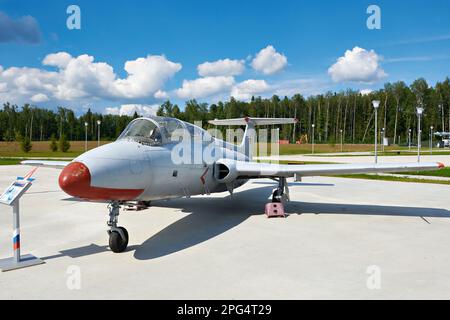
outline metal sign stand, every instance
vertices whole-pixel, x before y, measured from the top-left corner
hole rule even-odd
[[[45,263],[44,261],[30,254],[28,254],[21,256],[20,251],[20,216],[19,212],[20,210],[19,201],[23,194],[31,187],[33,179],[31,178],[33,171],[24,178],[19,178],[14,182],[11,185],[0,197],[0,203],[8,205],[13,208],[13,249],[14,255],[13,257],[0,260],[0,270],[3,272],[17,269],[36,265]]]

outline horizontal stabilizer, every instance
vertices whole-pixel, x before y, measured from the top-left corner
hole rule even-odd
[[[54,161],[34,160],[24,160],[26,161],[21,161],[22,166],[23,165],[26,165],[38,167],[45,167],[61,169],[68,165],[71,162],[69,161]]]
[[[244,117],[246,118],[228,119],[220,119],[222,120],[217,119],[208,121],[209,124],[220,126],[243,126],[248,124],[252,124],[256,126],[265,125],[289,124],[294,124],[298,122],[298,120],[294,118],[256,118]]]

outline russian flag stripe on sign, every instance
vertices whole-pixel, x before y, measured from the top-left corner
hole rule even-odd
[[[15,233],[13,237],[13,249],[16,250],[20,248],[20,234],[19,234],[15,232],[13,233]]]

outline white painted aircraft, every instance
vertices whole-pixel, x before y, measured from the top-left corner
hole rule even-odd
[[[445,166],[439,163],[375,164],[284,165],[252,162],[252,149],[255,126],[262,125],[293,124],[297,119],[279,119],[249,118],[209,121],[214,125],[236,126],[246,125],[241,145],[237,145],[213,138],[209,133],[201,128],[174,118],[158,117],[147,117],[133,120],[115,142],[90,150],[70,162],[29,160],[21,163],[26,165],[50,167],[63,169],[58,179],[61,189],[71,196],[84,200],[109,202],[109,246],[113,252],[123,252],[128,244],[128,233],[126,229],[118,226],[119,209],[123,206],[135,205],[147,207],[152,200],[182,197],[228,191],[232,193],[234,189],[246,183],[249,179],[270,178],[278,181],[278,187],[273,191],[272,202],[288,200],[289,193],[286,179],[293,176],[297,177],[362,173],[395,172],[427,170],[436,170]]]

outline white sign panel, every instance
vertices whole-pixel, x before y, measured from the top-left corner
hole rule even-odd
[[[31,186],[31,182],[27,180],[16,180],[1,194],[0,199],[0,203],[10,205],[18,198]]]

